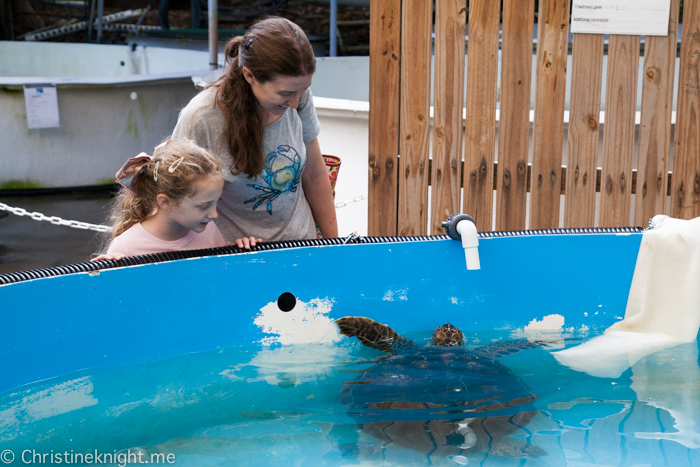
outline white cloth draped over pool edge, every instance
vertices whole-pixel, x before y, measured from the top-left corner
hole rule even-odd
[[[645,231],[641,242],[629,295],[624,319],[608,328],[605,333],[579,346],[553,353],[559,362],[575,370],[585,372],[594,376],[615,378],[641,358],[654,352],[696,339],[700,326],[700,217],[690,220],[675,219],[664,216],[653,229]]]
[[[696,398],[700,387],[700,369],[697,358],[697,343],[692,352],[675,352],[670,360],[661,350],[696,341],[700,325],[700,217],[690,220],[673,219],[664,216],[653,229],[643,233],[624,318],[607,329],[604,334],[575,347],[552,353],[560,363],[572,369],[599,377],[616,378],[632,366],[632,387],[639,400],[667,411],[675,420],[673,433],[634,433],[639,438],[672,440],[692,449],[700,447],[700,430],[694,425],[700,416],[700,401]]]
[[[657,227],[644,233],[641,244],[629,296],[624,320],[614,324],[608,331],[622,331],[644,333],[663,333],[680,342],[691,342],[696,339],[700,326],[700,217],[690,220],[683,220],[664,217]]]

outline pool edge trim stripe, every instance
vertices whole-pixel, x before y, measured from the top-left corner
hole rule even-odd
[[[447,235],[428,235],[426,236],[393,236],[373,237],[351,236],[344,238],[297,240],[269,242],[261,243],[250,249],[243,249],[236,246],[229,246],[205,249],[176,251],[126,257],[120,260],[104,260],[92,262],[87,262],[4,274],[0,274],[0,287],[15,283],[71,274],[97,272],[110,269],[202,257],[241,254],[256,252],[312,247],[333,246],[359,244],[376,244],[446,240],[451,238]],[[631,234],[642,233],[644,229],[637,227],[618,227],[614,228],[565,228],[532,230],[480,232],[478,235],[481,239],[525,236],[608,234]]]

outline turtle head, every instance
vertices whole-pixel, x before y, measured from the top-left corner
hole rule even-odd
[[[448,323],[447,323],[442,326],[437,328],[434,332],[432,339],[432,341],[435,345],[443,347],[459,346],[462,344],[463,336],[461,330]]]

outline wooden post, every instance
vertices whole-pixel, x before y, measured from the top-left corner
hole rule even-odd
[[[671,200],[671,217],[688,219],[700,216],[700,2],[697,0],[685,1],[684,6],[679,78],[679,93],[677,111]]]
[[[496,226],[496,230],[520,230],[525,229],[527,192],[527,172],[529,141],[529,124],[534,16],[534,0],[503,0],[503,22],[500,120],[498,154],[499,181],[498,185]]]
[[[400,22],[401,0],[373,0],[370,4],[370,78],[369,97],[370,101],[369,124],[368,234],[375,236],[397,235],[397,188],[399,116],[399,78],[400,52]]]
[[[532,168],[529,229],[557,228],[559,224],[561,187],[561,168],[562,162],[568,45],[569,0],[540,0],[539,6],[538,25],[537,58],[536,64],[537,74],[533,139],[533,159]]]
[[[464,212],[469,214],[475,219],[478,231],[488,231],[492,230],[493,206],[495,143],[495,124],[497,95],[499,27],[500,23],[500,0],[470,0],[469,9],[469,38],[467,54],[466,111],[464,149]]]
[[[463,95],[464,91],[465,33],[466,17],[466,0],[436,0],[435,39],[434,106],[432,154],[432,193],[430,233],[434,235],[445,233],[440,224],[451,215],[460,211],[462,154],[461,147]]]
[[[647,226],[650,218],[657,214],[664,214],[666,209],[668,169],[670,156],[674,77],[675,73],[675,61],[677,45],[677,31],[680,0],[671,0],[669,31],[668,36],[647,36],[645,45],[641,116],[639,131],[639,139],[638,170],[636,183],[634,224],[641,227]]]
[[[634,149],[636,101],[639,64],[640,36],[611,35],[609,38],[604,137],[601,188],[600,216],[599,223],[600,227],[613,227],[628,226],[630,222],[631,204],[632,169]]]
[[[402,46],[400,104],[400,131],[399,144],[400,164],[399,171],[398,236],[427,235],[429,141],[432,26],[432,0],[410,0],[403,2],[401,18],[401,42]]]
[[[599,126],[601,102],[603,60],[604,54],[604,35],[575,34],[573,38],[571,96],[568,136],[568,150],[564,221],[564,227],[594,227],[595,221],[596,186],[599,139]]]

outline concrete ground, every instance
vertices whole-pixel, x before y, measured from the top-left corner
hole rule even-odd
[[[27,216],[20,216],[0,210],[0,274],[85,262],[98,250],[100,241],[98,232],[54,225],[47,221],[36,221]],[[105,224],[110,194],[107,190],[98,192],[75,192],[47,195],[11,196],[0,196],[0,202],[12,207],[19,207],[31,212],[39,212],[47,216],[57,216],[67,220],[73,220],[95,224]]]

